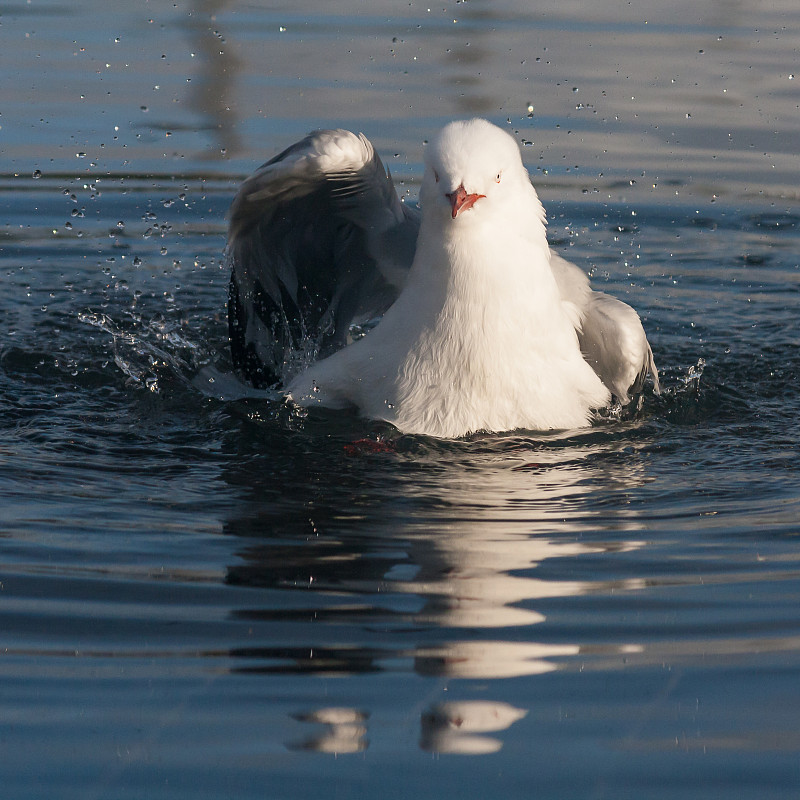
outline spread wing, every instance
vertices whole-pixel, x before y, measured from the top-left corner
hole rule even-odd
[[[581,349],[585,358],[608,388],[624,406],[633,396],[641,392],[648,373],[652,377],[656,394],[661,390],[651,348],[638,315],[633,308],[608,294],[592,291],[586,275],[576,266],[551,251],[551,265],[564,303],[575,325]]]
[[[229,332],[234,363],[257,388],[281,384],[304,364],[294,362],[327,355],[345,344],[350,326],[381,315],[396,297],[413,258],[419,225],[419,211],[400,202],[389,174],[366,137],[343,130],[316,131],[269,161],[242,183],[230,210],[227,256],[232,270],[228,306]]]

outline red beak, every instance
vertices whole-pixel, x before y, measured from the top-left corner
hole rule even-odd
[[[460,211],[466,210],[472,207],[477,200],[486,196],[479,194],[468,194],[465,189],[462,183],[454,192],[446,194],[452,206],[452,218],[455,219]]]

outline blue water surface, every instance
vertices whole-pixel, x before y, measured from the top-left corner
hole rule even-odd
[[[240,4],[110,10],[34,3],[4,11],[5,73],[16,77],[0,119],[5,140],[0,188],[0,677],[0,774],[5,793],[16,798],[488,798],[788,798],[800,791],[800,485],[800,325],[800,216],[796,193],[796,104],[785,55],[797,47],[798,13],[787,1],[741,10],[704,2],[667,21],[658,5],[481,6],[473,1],[432,8],[379,3],[365,18],[304,3],[268,9]],[[663,378],[663,394],[646,391],[640,408],[605,414],[589,430],[476,435],[456,442],[401,435],[388,426],[340,413],[301,414],[237,385],[227,351],[225,213],[242,176],[308,128],[342,122],[367,130],[413,200],[425,137],[447,118],[478,112],[515,131],[546,207],[552,245],[641,313]],[[698,116],[713,136],[691,130]]]

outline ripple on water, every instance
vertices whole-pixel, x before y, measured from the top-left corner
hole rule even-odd
[[[1,255],[9,291],[0,295],[12,332],[0,342],[0,486],[3,490],[3,678],[14,708],[20,764],[52,737],[52,714],[75,720],[70,747],[96,755],[98,736],[156,752],[142,738],[157,734],[159,763],[204,771],[206,761],[184,745],[199,738],[199,752],[268,753],[322,781],[345,761],[308,761],[308,753],[360,753],[364,764],[431,772],[417,761],[419,751],[479,755],[509,774],[541,752],[537,773],[547,786],[564,786],[563,753],[576,756],[570,786],[591,789],[608,753],[624,753],[611,786],[650,785],[652,763],[678,768],[704,749],[717,753],[707,779],[734,769],[719,754],[763,766],[758,742],[794,741],[798,640],[797,585],[798,362],[796,228],[791,218],[718,213],[691,225],[692,211],[642,213],[634,225],[593,227],[593,209],[566,208],[581,234],[568,256],[584,258],[596,286],[627,299],[643,312],[665,390],[599,419],[587,430],[473,435],[457,442],[410,436],[346,413],[295,413],[278,398],[244,387],[230,371],[224,306],[227,278],[218,230],[206,235],[190,195],[166,208],[104,190],[102,218],[126,223],[111,236],[92,216],[78,237],[51,245],[46,229],[13,239]],[[689,730],[694,738],[677,756],[674,743]],[[72,755],[57,751],[53,763],[64,770]],[[86,769],[108,768],[103,757],[92,755]],[[131,760],[128,768],[150,778],[149,768]],[[778,758],[776,782],[790,769]],[[450,769],[445,795],[459,777]]]

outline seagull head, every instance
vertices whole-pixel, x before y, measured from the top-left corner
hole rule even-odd
[[[455,121],[444,127],[430,144],[425,153],[425,171],[420,197],[423,211],[464,224],[488,217],[511,215],[516,218],[531,199],[541,208],[520,155],[518,145],[509,134],[484,119],[474,119],[466,121]]]

